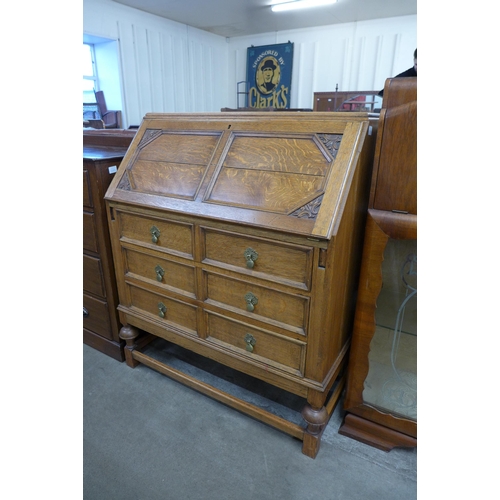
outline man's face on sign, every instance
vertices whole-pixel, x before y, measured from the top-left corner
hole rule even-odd
[[[263,69],[263,73],[264,81],[267,83],[271,81],[273,76],[273,72],[272,68],[268,67],[267,67]]]

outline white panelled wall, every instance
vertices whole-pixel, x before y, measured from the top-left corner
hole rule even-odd
[[[228,44],[226,38],[222,37],[153,15],[107,0],[83,0],[83,33],[97,37],[118,40],[121,77],[122,111],[123,128],[127,128],[131,125],[139,125],[147,112],[192,112],[219,111],[221,107],[227,106],[228,87]],[[106,96],[111,90],[104,90]]]
[[[413,63],[413,52],[417,45],[417,16],[408,16],[241,37],[225,38],[116,3],[111,0],[83,0],[83,33],[118,41],[121,88],[115,92],[122,97],[123,126],[138,125],[147,112],[214,112],[224,107],[237,108],[237,83],[246,79],[246,52],[248,47],[293,41],[294,49],[290,107],[295,108],[313,108],[313,92],[341,90],[378,90],[383,88],[385,79],[409,68]],[[113,103],[115,97],[106,89],[107,101]]]
[[[383,88],[386,79],[404,71],[413,65],[413,53],[417,45],[417,20],[415,15],[399,17],[353,23],[349,23],[259,35],[231,38],[229,43],[230,63],[229,75],[234,78],[230,82],[228,107],[236,106],[236,82],[246,80],[246,49],[252,45],[256,46],[289,42],[294,42],[294,56],[291,89],[291,108],[313,108],[313,92],[322,92],[335,91],[337,84],[339,91],[364,90],[379,90]]]

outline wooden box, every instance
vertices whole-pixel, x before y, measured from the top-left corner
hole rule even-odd
[[[314,458],[318,450],[321,434],[335,406],[343,386],[342,376],[352,329],[377,121],[366,113],[274,113],[245,112],[198,114],[147,114],[144,119],[106,195],[110,232],[118,283],[121,336],[126,342],[126,362],[132,367],[141,362],[303,440],[303,453]],[[139,329],[178,345],[304,398],[304,426],[293,424],[178,373],[141,352]]]

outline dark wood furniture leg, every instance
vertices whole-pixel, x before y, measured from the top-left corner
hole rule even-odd
[[[342,365],[341,373],[336,386],[325,405],[326,397],[324,393],[315,393],[308,398],[308,402],[304,407],[301,414],[307,425],[304,431],[302,453],[312,458],[315,458],[319,450],[323,432],[327,425],[334,411],[346,384],[346,375],[344,372],[344,366]]]
[[[125,360],[126,364],[132,368],[134,368],[141,362],[134,358],[133,352],[137,349],[139,349],[145,346],[156,338],[156,337],[150,334],[147,334],[141,330],[129,324],[126,324],[120,329],[119,336],[126,344],[124,348]]]

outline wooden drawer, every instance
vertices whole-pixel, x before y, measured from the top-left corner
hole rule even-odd
[[[255,360],[298,375],[302,375],[304,371],[305,353],[306,343],[284,337],[259,328],[252,327],[242,322],[231,320],[217,314],[207,313],[208,336],[207,341],[216,343]],[[248,342],[253,350],[247,350]]]
[[[112,341],[112,332],[109,317],[108,304],[104,301],[91,297],[83,293],[83,304],[84,310],[83,323],[83,327],[96,333]]]
[[[85,250],[97,253],[98,251],[98,247],[96,231],[95,222],[95,217],[93,213],[83,212],[83,246],[84,250]]]
[[[83,287],[84,291],[88,292],[101,297],[106,297],[105,284],[104,286],[102,271],[101,260],[84,254],[83,257]]]
[[[164,325],[180,329],[189,334],[196,335],[198,330],[197,323],[197,307],[184,303],[184,302],[131,285],[128,286],[131,302],[131,306],[153,316],[166,324]],[[163,318],[160,314],[161,307],[164,306],[163,311]]]
[[[83,205],[87,207],[93,207],[91,192],[90,183],[89,171],[84,169],[83,172]]]
[[[126,275],[135,277],[162,286],[179,293],[186,293],[193,298],[196,298],[195,281],[195,267],[184,265],[176,262],[129,248],[123,248],[124,251]]]
[[[187,258],[193,259],[193,226],[190,224],[186,224],[164,219],[158,219],[122,212],[118,213],[120,225],[120,236],[122,240],[128,240],[134,243],[145,245],[164,251]],[[157,235],[153,237],[152,231]]]
[[[232,308],[238,312],[253,316],[294,332],[305,335],[309,298],[286,293],[238,280],[232,279],[213,273],[205,273],[207,301]],[[248,309],[247,296],[250,292],[258,301],[253,303],[253,311]]]
[[[258,238],[254,238],[206,228],[202,228],[204,253],[203,261],[210,264],[223,265],[226,269],[229,265],[239,272],[250,273],[261,278],[277,281],[310,291],[313,248],[269,241]]]

